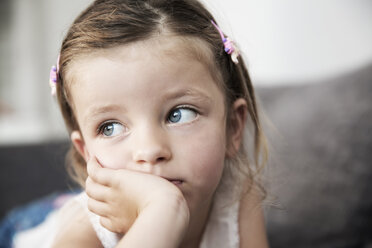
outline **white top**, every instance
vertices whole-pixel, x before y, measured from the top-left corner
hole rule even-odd
[[[235,195],[230,192],[217,192],[215,198],[214,204],[210,215],[208,221],[200,246],[200,248],[227,248],[225,247],[234,248],[238,248],[240,243],[238,222],[239,202],[238,200],[233,201],[232,196]]]

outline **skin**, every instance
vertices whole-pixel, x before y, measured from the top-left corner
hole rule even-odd
[[[206,64],[183,51],[187,50],[174,39],[167,39],[160,42],[147,41],[109,49],[78,58],[70,69],[72,82],[70,86],[74,111],[81,129],[71,133],[72,142],[87,162],[89,176],[86,182],[86,191],[89,198],[88,209],[100,216],[102,225],[112,231],[125,234],[117,247],[189,247],[197,247],[201,239],[215,191],[220,181],[223,171],[225,156],[229,156],[240,147],[246,116],[246,102],[240,98],[232,106],[236,127],[231,136],[231,147],[227,147],[226,135],[226,118],[223,93],[210,73]],[[257,232],[252,232],[253,227],[240,221],[241,235],[246,230],[262,236],[261,241],[265,241],[264,228],[258,228]],[[250,221],[256,219],[258,223],[263,223],[260,209],[257,214],[246,214]],[[239,211],[247,206],[251,207],[256,198],[249,198]],[[99,247],[99,241],[92,239],[89,247]],[[86,228],[86,234],[95,234],[92,229]],[[242,248],[249,242],[242,238]],[[265,247],[266,242],[257,242],[262,245],[253,247]],[[83,241],[77,247],[88,247]],[[61,241],[57,241],[55,247],[59,247]]]

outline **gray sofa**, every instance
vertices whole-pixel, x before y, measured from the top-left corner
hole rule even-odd
[[[275,128],[269,128],[268,134],[271,144],[271,156],[265,177],[271,202],[265,205],[268,235],[271,247],[320,247],[372,247],[372,65],[331,80],[314,84],[303,84],[299,86],[263,87],[256,89],[264,110]],[[10,209],[52,192],[61,191],[75,187],[65,174],[63,158],[68,146],[67,142],[55,142],[57,143],[6,147],[0,147],[0,161],[1,165],[0,182],[0,218]]]
[[[372,65],[328,81],[315,84],[292,87],[269,88],[259,90],[264,108],[278,131],[268,132],[274,147],[269,165],[267,179],[270,192],[277,206],[269,208],[267,212],[267,224],[270,241],[273,247],[372,247]]]

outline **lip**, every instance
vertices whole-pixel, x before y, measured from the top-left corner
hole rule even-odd
[[[177,179],[173,180],[167,180],[169,181],[177,186],[182,185],[183,181],[182,180],[178,180]]]
[[[177,186],[178,186],[182,185],[184,181],[180,179],[175,179],[163,177],[163,178]]]

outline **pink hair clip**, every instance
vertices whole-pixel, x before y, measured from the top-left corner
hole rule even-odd
[[[211,22],[219,32],[224,45],[224,49],[227,54],[231,55],[231,57],[232,61],[236,64],[238,64],[238,61],[239,51],[233,41],[229,39],[230,38],[224,36],[223,32],[219,26],[212,20]]]
[[[56,94],[56,90],[57,78],[59,70],[59,57],[58,55],[57,64],[58,65],[54,65],[51,67],[50,74],[49,84],[51,89],[51,94],[54,96]]]

